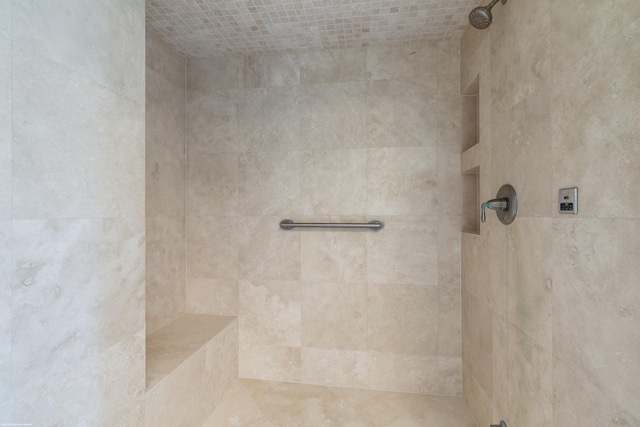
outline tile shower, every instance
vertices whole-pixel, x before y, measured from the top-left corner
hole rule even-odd
[[[145,425],[145,337],[185,314],[237,316],[239,358],[227,363],[248,381],[230,386],[232,395],[245,394],[255,401],[290,394],[289,385],[267,386],[265,380],[354,388],[373,401],[380,398],[368,389],[464,396],[479,427],[505,419],[513,426],[609,426],[639,424],[638,256],[639,207],[634,184],[639,182],[640,4],[568,1],[510,2],[494,11],[494,22],[488,31],[467,30],[460,43],[447,41],[398,46],[316,50],[183,60],[149,30],[145,55],[144,1],[62,7],[54,2],[2,1],[0,7],[0,266],[2,272],[0,346],[0,421],[53,425]],[[493,197],[504,181],[515,185],[522,209],[513,225],[504,227],[492,215],[481,227],[466,207]],[[277,222],[282,220],[385,221],[384,232],[281,231]],[[577,217],[559,216],[554,205],[558,187],[580,186],[581,210]],[[205,356],[202,372],[214,372]]]
[[[181,60],[151,29],[147,33],[147,124],[156,127],[147,133],[147,213],[159,213],[147,226],[147,333],[185,312],[239,316],[239,377],[345,387],[460,396],[461,390],[459,232],[462,226],[462,179],[458,167],[464,139],[476,136],[473,118],[465,127],[463,109],[474,112],[476,98],[459,95],[459,51],[457,41],[375,48],[339,49]],[[277,225],[284,217],[304,221],[362,221],[379,218],[387,224],[384,232],[340,231],[282,231]],[[186,70],[186,108],[183,115],[180,108]]]

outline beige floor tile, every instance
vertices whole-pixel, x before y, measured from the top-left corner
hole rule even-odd
[[[243,379],[231,389],[204,426],[278,427],[323,426],[372,427],[382,426],[413,427],[432,427],[448,425],[458,427],[476,427],[468,409],[462,398],[402,393],[397,393],[263,381]]]

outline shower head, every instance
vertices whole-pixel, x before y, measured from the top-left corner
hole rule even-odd
[[[470,12],[469,16],[469,20],[472,26],[478,29],[486,29],[491,24],[492,20],[492,15],[491,10],[496,3],[501,0],[494,0],[486,7],[480,6],[475,8]],[[502,4],[506,4],[506,0],[502,0]]]

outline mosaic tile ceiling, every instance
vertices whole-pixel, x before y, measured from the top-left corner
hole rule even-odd
[[[231,54],[314,48],[342,48],[442,40],[460,38],[467,23],[468,12],[482,2],[478,0],[241,0],[146,0],[148,24],[162,34],[169,43],[186,56],[203,57]]]

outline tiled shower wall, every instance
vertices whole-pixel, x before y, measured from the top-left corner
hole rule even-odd
[[[146,228],[146,329],[147,335],[185,312],[186,288],[186,248],[185,193],[186,166],[185,151],[185,60],[169,48],[157,33],[148,27],[146,42]]]
[[[474,158],[480,171],[480,201],[492,198],[503,183],[512,183],[519,195],[519,213],[514,223],[505,228],[491,212],[479,235],[463,234],[463,350],[464,394],[482,427],[503,419],[514,426],[612,426],[640,424],[640,287],[640,240],[640,204],[638,196],[640,173],[640,7],[639,1],[599,2],[541,0],[534,2],[512,1],[496,9],[490,30],[482,32],[469,28],[462,41],[462,87],[467,88],[479,73],[480,144],[462,158]],[[559,215],[556,208],[558,188],[579,186],[579,215]]]
[[[188,155],[187,216],[187,311],[240,316],[240,376],[253,378],[428,393],[461,394],[460,295],[460,233],[462,226],[462,179],[459,172],[459,152],[476,130],[463,127],[463,109],[475,111],[474,97],[465,104],[459,93],[459,43],[446,43],[256,55],[187,60],[187,135]],[[385,221],[384,231],[280,230],[278,224],[284,218],[300,221]]]
[[[143,424],[144,374],[144,0],[63,4],[49,1],[0,1],[0,8],[0,314],[0,423],[21,423],[27,425],[139,425]]]

